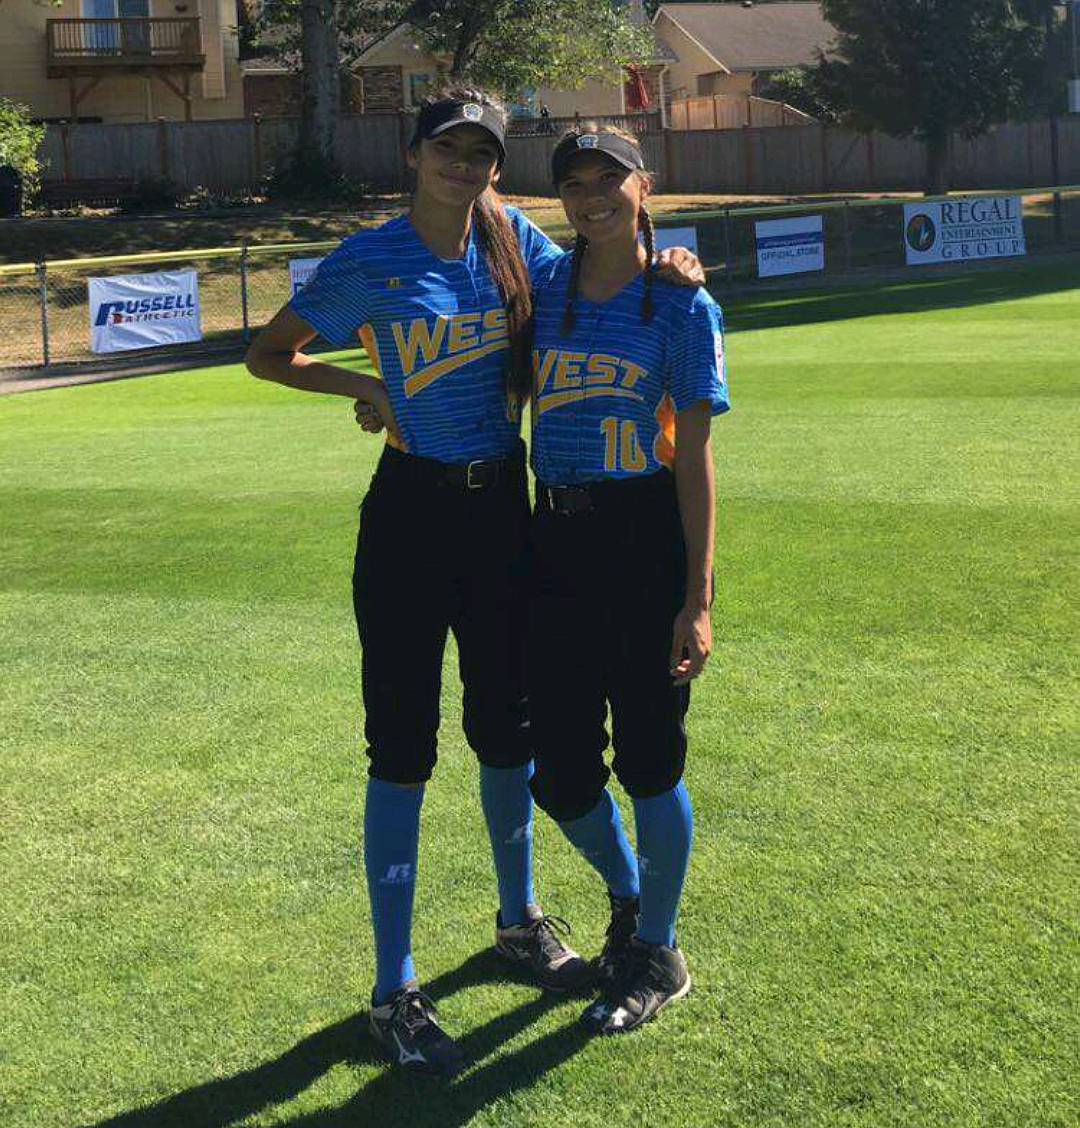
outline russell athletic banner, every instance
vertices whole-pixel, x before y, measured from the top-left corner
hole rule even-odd
[[[93,353],[105,353],[201,340],[197,277],[194,270],[88,279],[91,343]]]
[[[825,270],[825,256],[823,220],[821,215],[755,222],[755,238],[759,277],[765,277]]]
[[[323,260],[323,257],[289,260],[290,285],[290,297],[294,297],[307,282]]]
[[[907,264],[912,265],[1026,255],[1021,196],[961,198],[925,203],[904,204],[904,240]]]

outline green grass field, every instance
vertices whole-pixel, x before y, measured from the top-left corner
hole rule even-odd
[[[1073,263],[862,289],[774,294],[728,305],[733,413],[713,429],[720,498],[714,659],[695,689],[689,783],[697,812],[696,845],[680,927],[696,990],[652,1027],[624,1040],[584,1041],[573,1027],[581,1003],[553,1001],[504,976],[489,954],[496,898],[454,676],[447,677],[440,767],[425,804],[415,946],[418,963],[473,1065],[450,1085],[415,1082],[385,1071],[363,1032],[372,965],[361,861],[362,744],[357,650],[348,589],[358,504],[380,448],[353,425],[350,405],[263,385],[233,366],[0,399],[0,645],[3,655],[0,804],[0,1123],[6,1128],[114,1128],[563,1126],[1074,1128],[1079,1123],[1080,903],[1077,548],[1080,529],[1080,288]],[[605,906],[596,880],[542,815],[538,827],[538,883],[546,908],[573,921],[577,946],[590,955],[600,944]]]

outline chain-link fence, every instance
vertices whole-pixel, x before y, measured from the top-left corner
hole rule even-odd
[[[918,196],[905,200],[857,200],[725,209],[656,217],[660,228],[676,223],[696,228],[699,254],[708,271],[710,286],[735,281],[742,283],[759,280],[758,224],[768,220],[821,216],[824,241],[823,272],[830,275],[851,275],[871,280],[878,271],[909,268],[914,279],[921,267],[907,265],[903,217],[905,204],[928,203]],[[1023,227],[1027,256],[1057,251],[1080,250],[1080,186],[1067,186],[1056,190],[1040,189],[1024,192],[1006,192],[999,195],[1022,198]],[[1024,258],[993,259],[1003,266],[1024,262]],[[778,283],[797,281],[797,274],[769,280]],[[983,195],[966,195],[952,200],[987,198]],[[962,265],[962,259],[954,259],[952,265]]]
[[[152,358],[156,361],[227,351],[235,352],[291,295],[289,260],[320,257],[336,244],[329,242],[250,246],[0,266],[0,307],[6,325],[18,328],[0,336],[0,368],[48,367],[93,361],[103,366]],[[694,227],[699,255],[707,270],[710,285],[720,293],[727,283],[747,284],[759,278],[758,224],[765,220],[820,216],[824,243],[823,270],[826,275],[862,277],[871,282],[879,271],[905,268],[904,203],[929,202],[914,198],[907,200],[854,200],[657,214],[657,228]],[[197,272],[202,341],[97,356],[91,349],[88,278],[185,269]],[[1080,250],[1080,185],[1004,194],[1023,197],[1023,229],[1028,256],[1053,251]],[[552,228],[552,236],[565,239],[567,228]],[[998,259],[1002,265],[1022,263],[1024,258]],[[798,276],[789,276],[775,281],[798,285]],[[925,268],[909,267],[913,279]]]
[[[336,244],[332,241],[251,247],[236,247],[96,259],[78,259],[0,268],[0,307],[21,332],[0,338],[0,368],[61,365],[96,360],[105,363],[237,349],[287,301],[291,292],[289,259],[323,255]],[[97,358],[92,350],[87,280],[93,277],[193,269],[197,276],[202,341],[132,350]]]

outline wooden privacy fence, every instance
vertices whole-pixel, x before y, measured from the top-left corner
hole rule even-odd
[[[704,96],[675,99],[671,101],[669,113],[669,127],[675,130],[712,130],[748,127],[776,127],[813,125],[818,123],[812,117],[784,103],[752,96],[715,94]]]
[[[217,191],[256,191],[265,175],[296,146],[299,136],[299,118],[263,118],[256,117],[210,121],[59,125],[48,125],[40,154],[46,162],[46,180],[114,178],[119,175],[140,179],[166,178],[184,189],[204,187]],[[402,147],[406,120],[395,115],[353,115],[340,118],[336,136],[336,156],[347,176],[381,187],[400,188],[403,177]]]
[[[657,189],[668,192],[801,194],[842,191],[919,191],[926,180],[926,151],[921,142],[816,125],[652,131],[651,121],[640,135],[647,167],[655,173]],[[185,189],[204,187],[221,192],[255,192],[265,174],[295,146],[300,131],[298,118],[251,118],[221,121],[48,125],[42,147],[46,181],[165,177]],[[956,189],[1003,188],[1053,183],[1050,127],[1046,121],[1003,125],[973,141],[955,135],[950,142],[950,186]],[[337,129],[336,157],[349,177],[380,188],[399,190],[406,186],[405,150],[412,120],[403,114],[343,116]],[[510,136],[501,186],[505,192],[529,195],[551,195],[549,160],[558,134]],[[1080,114],[1060,119],[1058,182],[1080,180]]]

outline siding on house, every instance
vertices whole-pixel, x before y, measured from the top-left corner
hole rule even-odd
[[[83,17],[79,0],[65,0],[57,7],[38,4],[31,0],[4,0],[0,28],[0,95],[29,106],[34,117],[59,119],[69,117],[68,79],[46,77],[46,20]],[[202,75],[192,76],[192,116],[194,120],[243,117],[243,89],[239,65],[235,13],[230,0],[189,0],[187,12],[177,13],[174,0],[150,0],[149,11],[152,18],[172,18],[179,15],[199,16],[206,67]],[[184,103],[157,79],[122,73],[108,74],[79,102],[79,116],[100,118],[106,122],[134,122],[157,119],[184,120]],[[82,76],[77,80],[80,90],[88,80]]]
[[[701,46],[682,30],[661,7],[653,24],[657,35],[669,48],[678,61],[670,64],[666,77],[666,85],[672,97],[696,96],[699,92],[697,80],[699,75],[710,74],[717,71],[717,61]]]

